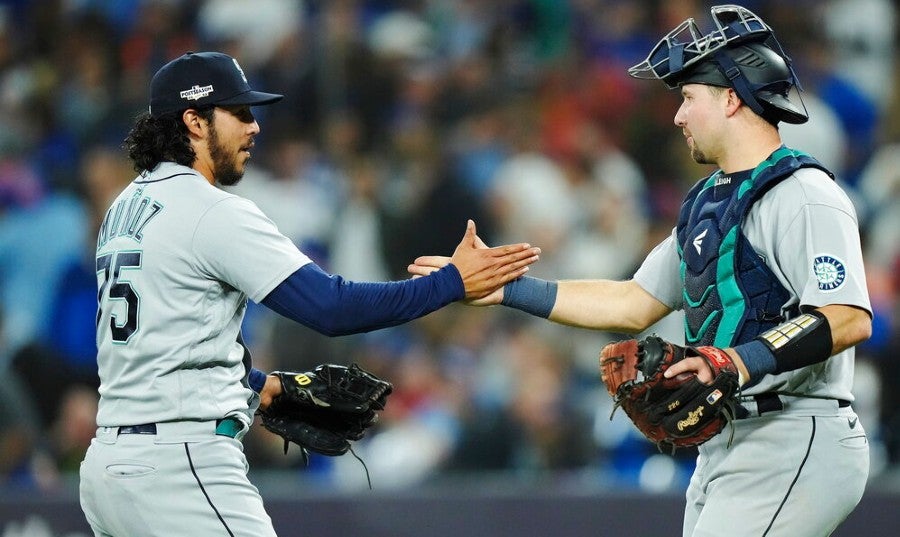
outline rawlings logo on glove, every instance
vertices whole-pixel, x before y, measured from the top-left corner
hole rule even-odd
[[[640,431],[661,449],[696,446],[705,442],[718,433],[733,419],[738,387],[738,373],[735,365],[723,350],[712,347],[682,347],[668,342],[656,336],[649,336],[640,341],[632,339],[609,344],[602,349],[600,356],[601,379],[615,402],[614,411],[621,406]],[[712,371],[714,380],[709,384],[702,383],[694,374],[682,374],[669,379],[664,376],[665,371],[675,363],[691,355],[703,358]]]

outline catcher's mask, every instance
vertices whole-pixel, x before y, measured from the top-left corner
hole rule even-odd
[[[741,99],[756,113],[775,125],[779,121],[797,124],[807,122],[808,114],[801,98],[802,109],[789,100],[788,95],[792,87],[802,90],[789,58],[775,37],[771,28],[759,17],[745,8],[735,5],[721,5],[710,8],[715,29],[706,35],[702,33],[693,18],[687,19],[661,39],[644,61],[627,70],[634,78],[662,80],[671,90],[691,82],[733,88]]]

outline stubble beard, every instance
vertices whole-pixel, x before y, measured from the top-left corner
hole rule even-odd
[[[692,159],[699,164],[713,164],[707,156],[702,150],[698,148],[695,141],[690,150]]]

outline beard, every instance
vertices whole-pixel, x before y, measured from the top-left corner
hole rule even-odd
[[[236,161],[236,154],[228,151],[219,140],[214,124],[210,124],[210,138],[209,140],[210,152],[214,167],[213,171],[215,180],[221,185],[226,186],[232,186],[238,183],[242,178],[244,173],[242,169],[238,169]]]
[[[692,158],[696,163],[701,164],[714,164],[704,152],[697,145],[696,140],[690,148],[690,153]]]

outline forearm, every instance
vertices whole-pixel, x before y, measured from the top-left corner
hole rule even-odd
[[[639,333],[667,315],[672,310],[648,293],[632,280],[624,281],[600,280],[565,280],[559,282],[556,302],[548,319],[555,322],[568,325],[599,330],[629,333]]]
[[[640,332],[672,311],[632,281],[619,282],[607,280],[569,280],[556,282],[525,277],[504,286],[501,304],[565,325],[601,330],[634,333]]]
[[[275,289],[261,303],[282,315],[307,326],[325,335],[333,336],[364,332],[398,325],[423,316],[465,296],[465,292],[458,272],[452,264],[426,277],[392,282],[354,282],[345,280],[339,276],[328,275],[316,266],[311,264],[299,269]]]
[[[774,328],[746,343],[737,346],[728,352],[738,355],[739,363],[744,365],[743,372],[747,373],[745,380],[756,382],[766,374],[790,371],[825,361],[832,356],[866,340],[871,335],[871,317],[867,311],[856,307],[843,305],[829,305],[811,311]]]
[[[871,318],[870,314],[863,309],[851,306],[839,305],[828,305],[817,309],[828,319],[831,328],[832,344],[831,356],[855,346],[869,339],[872,331]]]

